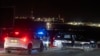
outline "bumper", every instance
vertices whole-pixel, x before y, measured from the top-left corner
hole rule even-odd
[[[57,47],[63,47],[72,46],[72,43],[60,43],[54,42],[53,45]]]
[[[9,47],[5,48],[5,50],[28,50],[26,48],[18,47]]]
[[[14,45],[8,44],[10,45],[4,45],[4,49],[27,49],[27,45]]]

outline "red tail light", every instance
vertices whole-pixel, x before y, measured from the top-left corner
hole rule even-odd
[[[23,37],[22,40],[23,42],[27,42],[27,37]]]
[[[19,35],[19,32],[15,32],[15,35]]]
[[[6,40],[8,38],[6,37],[3,39]]]
[[[5,36],[4,41],[7,40],[7,36],[6,38]]]
[[[23,41],[26,42],[28,40],[25,38],[23,38]]]

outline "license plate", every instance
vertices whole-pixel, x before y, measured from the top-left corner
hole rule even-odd
[[[11,43],[17,43],[19,41],[15,40],[11,40]]]

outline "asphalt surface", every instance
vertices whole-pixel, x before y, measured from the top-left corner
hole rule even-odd
[[[55,48],[51,48],[47,50],[43,50],[45,51],[40,53],[35,50],[32,51],[32,54],[27,54],[27,52],[25,51],[13,51],[13,52],[9,54],[5,53],[4,49],[1,48],[0,51],[0,56],[100,56],[100,49],[91,50],[89,51],[85,51],[81,49],[77,49],[73,48],[75,49],[71,48],[61,49]]]
[[[100,56],[100,49],[96,49],[91,51],[85,52],[83,52],[76,55],[77,56]]]

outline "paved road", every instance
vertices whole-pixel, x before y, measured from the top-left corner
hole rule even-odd
[[[15,51],[10,54],[5,53],[3,49],[1,49],[0,54],[0,56],[100,56],[100,49],[98,49],[90,51],[85,51],[78,49],[71,49],[73,48],[66,49],[62,49],[64,50],[53,48],[55,49],[50,49],[43,51],[45,52],[40,53],[35,50],[34,49],[31,55],[27,54],[28,53],[24,51],[24,52],[19,51]]]
[[[76,55],[77,56],[100,56],[100,49],[96,49],[91,51],[85,52],[83,52]]]
[[[79,49],[75,50],[75,49],[66,49],[66,50],[62,50],[57,48],[50,49],[46,50],[44,52],[40,53],[35,50],[32,51],[32,54],[30,55],[27,54],[27,52],[24,51],[24,52],[21,52],[21,51],[14,51],[14,52],[12,52],[11,54],[7,54],[7,53],[5,53],[5,51],[2,48],[1,51],[0,51],[1,53],[0,53],[0,56],[65,56],[65,55],[70,55],[70,56],[73,56],[73,54],[76,54],[80,52],[83,52],[82,50],[78,50]],[[73,54],[72,53],[73,53]]]

